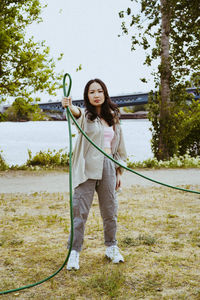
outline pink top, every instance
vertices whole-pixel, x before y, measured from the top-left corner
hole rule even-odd
[[[111,142],[114,136],[114,131],[112,126],[110,127],[108,127],[104,126],[104,148],[111,148]]]

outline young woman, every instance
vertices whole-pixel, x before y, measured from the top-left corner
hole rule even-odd
[[[72,161],[73,183],[74,192],[73,196],[74,232],[74,236],[72,249],[67,266],[67,270],[75,269],[79,269],[79,252],[81,251],[83,242],[85,225],[93,199],[95,189],[98,195],[100,210],[103,221],[104,237],[106,248],[105,255],[115,263],[123,262],[124,260],[117,246],[116,236],[117,222],[117,207],[116,190],[121,187],[121,176],[123,169],[109,159],[88,142],[84,136],[79,132],[76,144],[74,149]],[[106,85],[99,79],[89,80],[85,87],[84,94],[85,109],[81,109],[73,105],[70,97],[66,97],[62,99],[62,103],[63,107],[68,107],[85,133],[90,137],[93,142],[116,160],[122,163],[127,159],[123,136],[119,122],[119,111],[116,105],[112,103],[109,97]],[[70,237],[67,245],[69,248]]]

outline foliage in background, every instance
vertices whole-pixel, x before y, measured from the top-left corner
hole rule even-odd
[[[131,34],[132,45],[132,50],[136,50],[136,46],[142,46],[146,53],[146,58],[144,64],[151,66],[153,60],[159,60],[158,70],[154,70],[153,75],[157,92],[155,96],[150,95],[150,110],[149,117],[152,122],[153,130],[152,149],[155,156],[159,159],[168,159],[179,151],[184,154],[188,149],[193,155],[193,148],[198,147],[200,141],[195,139],[195,134],[200,126],[200,119],[198,119],[198,106],[196,114],[193,108],[193,103],[190,111],[187,107],[187,103],[186,88],[192,86],[199,86],[200,45],[200,20],[199,18],[200,4],[199,0],[190,1],[188,0],[155,0],[151,1],[141,0],[134,0],[140,7],[140,11],[137,15],[134,7],[120,12],[119,16],[125,20],[122,23],[122,30],[126,35]],[[146,78],[142,78],[142,82],[147,82]],[[186,125],[189,130],[189,137],[187,134]],[[190,115],[193,110],[194,116]],[[135,30],[131,33],[131,28]],[[152,100],[156,101],[154,105]]]
[[[126,113],[130,113],[128,112],[132,113],[140,111],[147,111],[147,105],[137,105],[133,106],[123,107],[123,109]]]
[[[182,155],[187,152],[192,156],[194,156],[194,157],[198,155],[200,156],[200,103],[196,103],[194,101],[191,107],[190,114],[188,113],[187,117],[183,115],[182,117],[184,118],[183,123],[183,128],[182,132],[184,133],[179,143],[179,151],[180,155]]]
[[[41,92],[45,91],[50,94],[54,94],[56,90],[60,85],[62,74],[56,74],[55,69],[55,61],[49,55],[50,49],[45,45],[45,41],[38,42],[34,42],[34,37],[26,38],[26,28],[34,22],[38,23],[42,21],[40,15],[43,8],[39,0],[9,0],[11,1],[1,0],[0,3],[0,66],[0,91],[1,97],[0,102],[4,100],[8,97],[25,97],[26,99],[34,93],[39,91]],[[61,54],[58,60],[62,58]]]
[[[48,149],[47,151],[40,151],[33,156],[31,150],[28,150],[28,155],[29,157],[24,165],[16,165],[8,166],[4,159],[1,150],[0,155],[0,171],[13,170],[38,170],[42,169],[49,170],[59,168],[68,168],[69,164],[69,153],[67,153],[65,149],[56,150],[52,150]],[[200,168],[200,155],[193,157],[187,153],[182,156],[177,156],[175,155],[168,160],[169,161],[164,160],[160,160],[160,161],[155,158],[150,158],[146,160],[142,161],[134,161],[134,157],[130,156],[127,160],[127,166],[130,168],[157,168],[155,169],[162,168]]]
[[[159,145],[160,125],[161,121],[163,122],[163,131],[165,138],[165,142],[168,148],[169,156],[171,157],[174,155],[183,155],[187,153],[194,157],[200,155],[200,103],[191,99],[187,100],[190,98],[187,92],[179,86],[176,90],[175,87],[172,93],[171,91],[171,104],[169,110],[169,115],[165,119],[165,120],[160,120],[160,112],[159,108],[161,99],[159,93],[150,93],[149,98],[148,110],[149,110],[148,116],[150,121],[152,122],[152,129],[151,127],[152,135],[151,147],[153,153],[156,158],[160,158],[159,151]]]
[[[182,156],[178,156],[174,155],[168,160],[159,160],[156,158],[150,158],[146,160],[137,162],[131,161],[131,159],[129,157],[127,160],[127,166],[130,168],[153,168],[157,169],[162,168],[200,168],[200,156],[193,157],[191,156],[187,153]]]
[[[2,122],[6,121],[6,114],[1,112],[0,113],[0,122]]]
[[[27,160],[26,165],[30,167],[31,166],[39,166],[48,168],[51,167],[64,167],[69,165],[69,156],[66,151],[63,150],[65,149],[61,149],[57,151],[55,149],[51,151],[49,148],[47,151],[40,151],[33,156],[31,150],[28,150],[29,159]]]
[[[6,110],[4,114],[2,114],[2,121],[28,121],[33,120],[31,121],[47,120],[48,118],[42,111],[39,107],[38,104],[32,104],[33,100],[29,99],[25,99],[21,97],[17,97],[19,98],[16,98],[12,105]]]
[[[8,169],[9,169],[9,167],[5,161],[4,157],[3,159],[3,153],[2,155],[3,151],[1,149],[0,152],[0,171],[4,171]]]
[[[199,81],[199,77],[200,54],[199,56],[200,46],[199,36],[200,34],[200,23],[199,16],[200,4],[199,0],[190,1],[188,0],[167,0],[165,10],[170,22],[169,34],[170,40],[170,55],[171,77],[171,84],[180,83],[185,86],[189,77],[191,77],[195,85],[195,78]],[[124,20],[121,25],[123,34],[131,35],[132,51],[136,50],[136,46],[140,46],[145,50],[146,56],[144,63],[144,65],[151,66],[153,61],[161,58],[161,19],[162,15],[161,6],[161,0],[145,1],[147,0],[131,0],[131,2],[138,3],[138,13],[135,14],[135,7],[130,7],[125,11],[121,11],[118,16]],[[158,69],[154,70],[152,74],[154,77],[156,87],[160,87],[160,78],[161,66],[160,63]],[[142,78],[143,83],[147,81],[147,78]]]

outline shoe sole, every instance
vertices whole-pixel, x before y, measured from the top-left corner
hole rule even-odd
[[[119,263],[124,263],[124,260],[115,261],[111,259],[113,258],[110,258],[110,257],[106,255],[105,257],[112,262],[116,264]]]
[[[75,271],[80,269],[78,268],[73,267],[71,268],[66,268],[68,271],[75,270]]]
[[[111,261],[115,264],[122,263],[124,263],[124,260],[121,260],[117,261]]]

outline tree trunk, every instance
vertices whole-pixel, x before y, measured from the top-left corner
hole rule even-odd
[[[169,159],[169,153],[168,148],[169,146],[165,135],[166,131],[166,123],[168,120],[169,113],[170,97],[170,76],[171,78],[170,61],[169,50],[170,46],[169,42],[170,30],[170,0],[161,0],[161,15],[162,25],[161,30],[162,28],[161,37],[161,92],[160,115],[160,129],[159,144],[159,148],[158,159]]]

